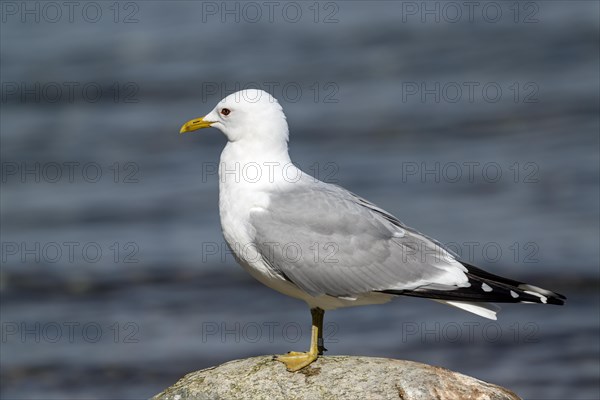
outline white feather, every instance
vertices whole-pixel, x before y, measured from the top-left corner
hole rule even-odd
[[[497,320],[496,312],[499,311],[499,307],[494,307],[493,305],[485,303],[476,303],[456,301],[438,300],[433,300],[435,301],[455,307],[492,320]]]

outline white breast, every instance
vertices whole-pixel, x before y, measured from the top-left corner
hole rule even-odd
[[[269,208],[269,194],[280,182],[275,181],[276,167],[273,163],[282,164],[286,162],[285,160],[261,159],[254,156],[250,159],[234,142],[229,142],[222,153],[219,168],[219,205],[221,224],[224,238],[238,258],[245,269],[258,279],[257,273],[271,279],[273,274],[257,254],[253,246],[254,240],[254,229],[250,223],[250,216],[252,212],[260,212]]]

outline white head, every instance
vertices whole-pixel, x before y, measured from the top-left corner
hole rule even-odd
[[[288,127],[285,115],[278,101],[267,92],[257,89],[249,89],[236,92],[221,100],[213,110],[203,117],[191,120],[182,126],[180,133],[189,132],[208,127],[215,127],[225,134],[229,142],[246,142],[255,145],[260,143],[264,146],[287,146],[288,136]]]

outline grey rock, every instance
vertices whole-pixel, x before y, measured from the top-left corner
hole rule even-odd
[[[516,400],[521,398],[509,390],[442,368],[409,361],[381,358],[346,356],[329,356],[321,357],[312,364],[296,373],[289,373],[282,363],[272,360],[272,356],[261,356],[234,361],[188,374],[171,387],[153,397],[152,400],[265,399],[269,400],[278,399],[376,399],[427,400],[431,399],[468,400]]]

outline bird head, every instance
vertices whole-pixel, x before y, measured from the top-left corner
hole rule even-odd
[[[219,129],[227,138],[231,142],[243,141],[248,142],[260,142],[264,144],[273,143],[282,143],[287,145],[289,132],[285,115],[278,101],[267,92],[257,89],[248,89],[233,93],[220,101],[215,108],[203,117],[190,120],[181,127],[180,133],[190,132],[205,128],[212,127]]]

